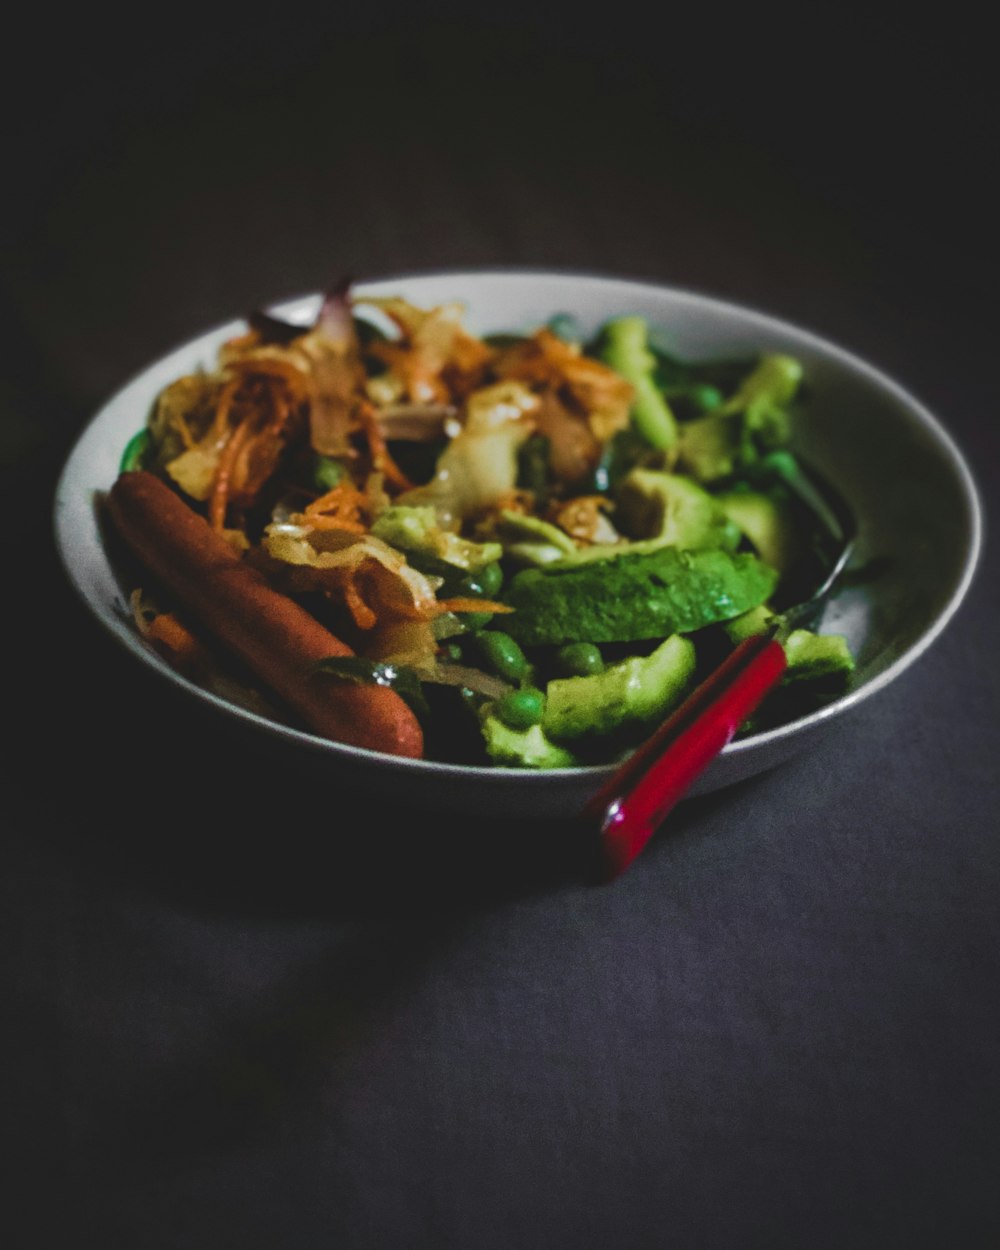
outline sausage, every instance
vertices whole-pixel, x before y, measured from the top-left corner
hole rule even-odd
[[[295,601],[271,588],[260,572],[245,564],[229,544],[167,485],[148,471],[134,471],[120,475],[108,494],[108,511],[115,527],[144,568],[175,596],[180,606],[211,635],[245,662],[258,678],[318,735],[335,741],[400,756],[420,758],[424,752],[421,725],[405,701],[392,689],[318,676],[314,665],[325,657],[353,655],[352,649],[332,634]]]

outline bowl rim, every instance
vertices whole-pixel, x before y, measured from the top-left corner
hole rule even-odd
[[[825,705],[790,722],[728,742],[720,756],[733,760],[787,744],[856,708],[897,679],[938,639],[964,602],[982,555],[984,520],[981,496],[971,469],[953,436],[923,402],[888,374],[852,350],[807,327],[741,302],[647,277],[609,271],[524,265],[496,265],[414,269],[361,277],[351,287],[362,293],[375,287],[434,280],[468,282],[497,277],[514,283],[542,279],[646,291],[763,328],[816,351],[895,399],[930,435],[960,484],[967,511],[967,525],[960,566],[949,595],[920,636],[878,674]],[[203,349],[245,325],[245,316],[221,322],[183,340],[136,371],[111,393],[79,430],[65,458],[54,489],[52,522],[56,548],[64,572],[83,604],[115,640],[143,661],[149,669],[175,688],[191,694],[231,719],[314,753],[371,764],[396,772],[464,783],[480,780],[520,787],[545,787],[557,779],[579,779],[581,784],[596,785],[615,770],[615,764],[586,765],[560,769],[524,769],[400,757],[321,738],[230,701],[188,679],[167,664],[124,619],[92,598],[72,556],[80,546],[66,519],[80,486],[76,480],[87,449],[88,437],[125,395],[175,356]],[[267,303],[269,311],[291,317],[316,306],[323,293],[313,291]],[[99,550],[113,576],[115,572],[102,541]]]

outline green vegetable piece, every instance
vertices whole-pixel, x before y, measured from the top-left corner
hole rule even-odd
[[[744,452],[742,416],[713,413],[685,422],[680,432],[678,443],[678,464],[700,482],[707,483],[732,476],[741,465]]]
[[[603,656],[595,644],[587,642],[570,643],[560,648],[555,657],[557,665],[568,676],[577,677],[590,676],[603,672],[605,667]]]
[[[541,769],[558,769],[575,767],[578,763],[577,758],[566,749],[550,741],[543,732],[541,725],[535,724],[525,730],[518,730],[510,727],[493,714],[486,714],[480,722],[487,753],[497,765],[513,767]]]
[[[332,490],[342,482],[345,471],[341,463],[329,457],[317,454],[314,459],[312,470],[312,480],[315,487],[324,492]]]
[[[750,541],[761,558],[781,573],[791,568],[801,554],[801,542],[793,514],[788,506],[763,493],[746,490],[734,490],[716,495],[719,506],[728,517]]]
[[[602,360],[632,384],[635,390],[632,412],[632,422],[651,446],[661,450],[673,447],[677,440],[677,424],[673,413],[654,379],[657,360],[649,349],[647,324],[643,318],[636,316],[625,316],[610,321],[604,326],[600,351]]]
[[[760,413],[769,408],[785,408],[795,396],[801,381],[803,372],[801,364],[793,357],[781,354],[766,354],[733,395],[723,406],[723,413],[754,412]]]
[[[440,527],[436,511],[432,506],[416,506],[394,505],[381,512],[371,527],[372,534],[383,541],[403,551],[426,555],[468,571],[477,571],[499,560],[503,553],[502,545],[496,542],[476,543]]]
[[[485,628],[493,618],[494,614],[487,612],[468,612],[456,614],[456,619],[460,621],[466,633],[477,633]]]
[[[678,396],[692,397],[699,386],[710,388],[718,394],[720,404],[724,395],[731,394],[757,365],[758,356],[736,357],[718,357],[697,361],[688,359],[682,360],[658,346],[651,344],[650,348],[657,361],[655,376],[657,382],[669,399]]]
[[[434,638],[439,641],[455,638],[468,632],[459,614],[448,611],[442,613],[431,621],[431,630]]]
[[[771,452],[763,458],[760,464],[760,468],[794,485],[802,479],[802,471],[793,453],[787,449],[779,449]]]
[[[574,543],[564,556],[546,546],[521,554],[521,546],[507,547],[507,555],[521,555],[521,564],[550,565],[588,564],[592,561],[615,559],[627,552],[634,555],[672,545],[687,550],[718,546],[733,551],[740,543],[740,529],[710,493],[689,478],[656,469],[632,469],[617,489],[615,521],[622,531],[635,536],[628,542],[596,542],[592,546],[577,547]],[[539,521],[548,530],[555,527]]]
[[[119,466],[119,474],[143,469],[146,464],[147,455],[152,449],[152,442],[151,431],[147,428],[143,428],[129,440],[122,454]]]
[[[678,458],[681,466],[702,482],[718,481],[754,464],[770,451],[786,443],[790,434],[790,419],[786,408],[796,394],[802,375],[802,367],[794,358],[778,354],[764,355],[758,364],[726,402],[704,416],[685,422],[680,431],[678,441]]]
[[[488,630],[484,629],[476,635],[475,644],[489,668],[506,680],[517,684],[528,677],[530,673],[530,665],[520,645],[508,634],[499,630]]]
[[[740,615],[725,623],[724,628],[726,634],[732,642],[737,644],[751,637],[764,632],[778,619],[775,613],[767,606],[762,604]]]
[[[679,475],[648,469],[635,469],[622,481],[618,494],[618,520],[620,528],[630,534],[687,549],[715,547],[735,549],[741,536],[738,527],[715,498],[691,479]]]
[[[787,662],[784,683],[804,681],[850,673],[855,667],[855,661],[844,635],[820,635],[808,629],[792,630],[783,644]],[[749,637],[764,631],[782,619],[763,605],[725,623],[725,632],[733,643],[737,644]]]
[[[492,708],[493,714],[511,729],[525,730],[541,722],[545,708],[545,696],[542,691],[530,686],[525,686],[508,692],[495,701]]]
[[[819,635],[809,630],[799,629],[791,632],[784,645],[788,665],[785,676],[786,681],[799,681],[830,677],[839,674],[847,675],[856,667],[845,636],[839,634]]]
[[[479,569],[472,584],[483,597],[492,599],[498,594],[502,587],[504,579],[502,567],[498,562],[492,562]]]
[[[555,740],[570,739],[586,734],[608,734],[629,724],[661,718],[681,700],[691,683],[696,663],[694,643],[680,635],[673,635],[648,656],[630,658],[609,666],[600,674],[551,680],[547,685],[545,712],[542,722],[543,731]]]
[[[577,546],[567,534],[556,526],[537,517],[508,510],[502,510],[498,518],[497,533],[502,543],[505,555],[519,564],[540,565],[547,564],[577,553]]]
[[[732,618],[767,600],[777,584],[777,572],[749,553],[732,554],[719,549],[680,551],[673,547],[662,547],[650,552],[626,552],[613,558],[520,571],[505,589],[504,600],[516,610],[504,618],[505,629],[523,645],[561,645],[573,642],[627,642],[685,633]]]
[[[686,389],[685,396],[698,408],[704,412],[713,410],[721,406],[724,401],[723,393],[717,387],[707,384],[696,384]]]
[[[376,661],[353,655],[324,658],[316,664],[316,672],[363,685],[381,685],[395,690],[419,717],[426,717],[429,713],[420,679],[415,670],[409,667],[384,661]]]

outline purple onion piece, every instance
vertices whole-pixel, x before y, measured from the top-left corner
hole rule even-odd
[[[344,278],[331,287],[325,295],[314,327],[326,338],[337,344],[345,345],[351,342],[355,334],[349,294],[353,279]]]
[[[332,285],[325,295],[317,317],[312,326],[289,322],[262,310],[254,310],[247,317],[248,324],[260,335],[265,343],[286,345],[311,329],[320,329],[326,337],[338,343],[348,343],[354,332],[349,294],[353,279],[345,277]]]

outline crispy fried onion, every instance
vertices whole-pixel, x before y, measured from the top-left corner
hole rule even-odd
[[[397,341],[381,341],[370,345],[369,351],[387,366],[386,372],[371,382],[368,395],[379,404],[408,401],[419,404],[449,403],[467,394],[480,383],[493,354],[492,349],[461,326],[465,307],[460,303],[448,303],[428,310],[420,309],[400,298],[363,298],[359,300],[383,311],[401,331]]]
[[[428,484],[400,496],[398,502],[412,506],[431,505],[436,509],[441,524],[446,528],[459,526],[465,519],[475,517],[496,506],[515,492],[518,469],[517,454],[521,444],[534,432],[539,400],[530,390],[517,382],[500,382],[476,391],[468,398],[464,424],[439,457],[435,475]]]
[[[281,522],[267,526],[262,545],[266,555],[283,566],[281,580],[291,592],[323,591],[347,606],[358,629],[366,630],[395,621],[430,621],[448,612],[509,612],[507,605],[479,598],[454,598],[438,600],[435,593],[442,580],[423,574],[409,565],[399,551],[369,533],[355,534],[343,528],[314,528],[311,518],[301,518],[308,523]]]
[[[436,684],[465,688],[493,699],[498,699],[511,690],[513,686],[494,675],[474,667],[450,662],[435,662],[425,665],[414,665],[421,680]]]
[[[292,592],[323,591],[345,604],[359,630],[370,630],[381,620],[431,620],[442,611],[435,594],[439,582],[412,568],[398,551],[370,534],[353,534],[341,528],[316,529],[310,524],[277,523],[267,527],[262,545],[269,556],[287,566],[284,579]]]
[[[579,345],[564,341],[546,327],[506,347],[493,362],[493,371],[497,376],[521,381],[536,389],[556,391],[569,409],[588,425],[591,434],[600,443],[604,443],[616,432],[628,426],[635,391],[630,383],[603,363],[583,355]]]
[[[581,496],[561,502],[551,509],[548,519],[569,536],[583,544],[611,544],[624,541],[606,514],[615,506],[607,497],[600,495]]]
[[[261,548],[278,568],[270,571],[289,593],[320,592],[347,608],[356,627],[365,635],[359,651],[367,657],[426,667],[435,666],[438,641],[431,623],[440,617],[463,612],[510,612],[509,606],[484,599],[466,598],[437,599],[436,594],[442,579],[425,575],[410,566],[400,552],[369,533],[358,535],[343,528],[314,529],[313,518],[302,515],[295,521],[275,523],[266,529]]]
[[[209,520],[217,530],[223,530],[228,506],[244,507],[252,504],[264,483],[273,475],[284,448],[300,427],[304,411],[305,388],[302,375],[285,361],[266,358],[235,360],[215,379],[193,374],[168,387],[159,398],[150,424],[160,463],[185,494],[208,505]]]
[[[353,328],[342,338],[331,338],[325,330],[318,327],[303,334],[287,345],[258,345],[242,340],[238,355],[232,351],[233,344],[221,356],[228,369],[242,369],[251,373],[282,373],[296,388],[307,410],[310,446],[319,454],[331,456],[348,456],[353,453],[348,437],[358,428],[357,409],[364,397],[365,372]]]
[[[358,425],[356,410],[364,395],[366,376],[352,314],[351,304],[346,288],[339,287],[326,296],[314,326],[285,343],[263,343],[261,332],[255,331],[227,343],[220,353],[220,361],[225,365],[263,366],[264,361],[276,362],[297,375],[308,409],[310,446],[321,455],[346,456],[353,454],[348,437]]]
[[[160,395],[154,420],[154,437],[169,453],[162,458],[169,476],[191,497],[206,502],[213,527],[223,529],[228,507],[251,505],[265,481],[272,476],[289,438],[307,422],[310,448],[325,456],[352,460],[360,454],[350,439],[359,433],[368,447],[371,465],[397,493],[413,486],[390,454],[377,408],[365,394],[366,374],[347,292],[339,289],[327,297],[315,325],[285,342],[267,341],[259,328],[228,341],[219,352],[220,374],[184,379]],[[421,378],[428,369],[438,378],[446,367],[453,377],[432,388],[403,387],[408,399],[452,402],[451,381],[482,367],[490,354],[452,319],[462,311],[458,305],[426,313],[392,300],[392,315],[413,339],[393,346],[403,353],[412,376]],[[441,429],[440,408],[430,408],[427,422],[431,438]]]

